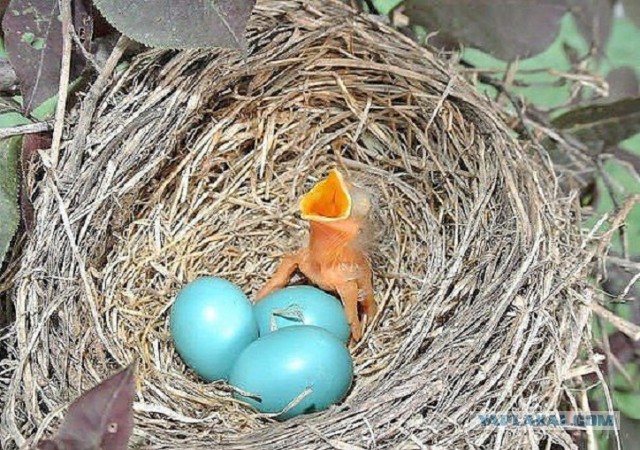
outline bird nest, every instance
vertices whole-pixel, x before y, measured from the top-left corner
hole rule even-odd
[[[139,56],[101,92],[86,143],[78,154],[70,151],[70,138],[63,146],[55,177],[42,181],[35,203],[35,229],[25,251],[13,298],[17,319],[7,340],[12,355],[5,365],[1,429],[4,449],[28,444],[54,430],[69,400],[134,360],[138,360],[135,443],[152,448],[373,448],[470,447],[537,448],[541,443],[571,446],[570,436],[562,431],[479,427],[476,414],[489,411],[551,411],[572,400],[567,388],[586,322],[583,243],[574,199],[562,196],[544,153],[531,144],[516,140],[496,109],[450,67],[397,32],[336,2],[284,0],[259,3],[249,23],[247,54],[227,50],[151,51]],[[334,166],[367,187],[375,196],[371,253],[376,297],[380,310],[353,351],[355,381],[345,401],[327,411],[278,423],[236,401],[226,383],[205,384],[183,365],[169,337],[168,312],[177,291],[187,282],[205,274],[223,277],[239,285],[250,297],[266,282],[284,253],[298,248],[307,230],[297,211],[297,199]],[[79,109],[70,116],[69,139],[83,118]]]

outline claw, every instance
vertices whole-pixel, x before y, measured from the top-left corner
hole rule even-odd
[[[375,301],[374,292],[371,278],[371,274],[370,269],[367,274],[362,278],[361,283],[358,284],[362,286],[365,296],[362,302],[363,310],[367,316],[368,322],[366,323],[370,324],[370,323],[377,313],[377,305]]]

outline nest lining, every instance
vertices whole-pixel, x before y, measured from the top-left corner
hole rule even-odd
[[[25,253],[15,295],[17,321],[10,337],[14,355],[0,381],[6,386],[1,432],[3,448],[13,448],[38,437],[60,421],[59,407],[133,359],[138,359],[139,379],[135,442],[154,448],[262,448],[338,448],[343,442],[360,448],[419,448],[419,444],[453,448],[492,446],[535,448],[544,440],[570,448],[568,434],[541,430],[499,432],[470,425],[477,411],[554,410],[563,398],[568,370],[576,355],[587,316],[583,302],[589,294],[575,270],[584,259],[574,201],[559,196],[553,174],[538,154],[513,139],[493,108],[450,68],[394,31],[335,2],[270,1],[259,3],[250,23],[248,55],[225,51],[152,51],[140,56],[103,94],[81,162],[63,149],[57,187],[44,186],[36,201],[36,231]],[[298,247],[307,230],[297,214],[297,198],[336,165],[375,194],[376,204],[370,238],[376,296],[382,310],[353,354],[356,366],[354,387],[343,404],[322,413],[277,424],[233,400],[225,383],[204,384],[186,369],[172,347],[168,332],[168,310],[179,287],[201,275],[226,277],[253,295],[272,273],[282,254]]]

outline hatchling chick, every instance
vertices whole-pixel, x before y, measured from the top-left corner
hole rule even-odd
[[[342,301],[351,331],[352,342],[359,341],[363,334],[363,325],[359,311],[359,303],[369,323],[378,311],[374,296],[371,265],[360,238],[366,223],[371,204],[370,196],[365,190],[347,182],[338,170],[333,169],[326,178],[320,181],[306,194],[301,198],[299,205],[302,218],[309,223],[310,233],[307,245],[295,252],[285,255],[273,276],[256,295],[258,301],[274,291],[285,287],[296,270],[300,271],[312,283],[324,290],[337,293]]]

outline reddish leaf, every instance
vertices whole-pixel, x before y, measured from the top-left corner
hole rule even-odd
[[[125,369],[83,394],[72,403],[64,420],[54,440],[46,440],[39,442],[38,448],[48,450],[126,450],[133,428],[133,402],[135,394],[135,364]]]
[[[463,44],[481,49],[501,59],[508,60],[532,56],[545,50],[555,39],[558,33],[560,22],[567,9],[566,0],[510,0],[497,2],[493,0],[407,0],[405,12],[413,24],[422,25],[429,31],[440,31],[456,38]]]
[[[42,450],[65,450],[63,449],[58,447],[58,446],[54,441],[50,440],[43,440],[38,443],[37,448],[37,449]]]
[[[255,0],[209,0],[193,2],[177,2],[173,0],[94,0],[95,5],[101,10],[103,15],[114,27],[127,36],[143,44],[157,47],[172,48],[221,47],[242,48],[245,44],[244,34],[247,21],[255,4]]]
[[[636,357],[636,348],[637,346],[632,339],[618,331],[608,336],[611,353],[623,364],[633,361]]]
[[[94,32],[94,38],[101,38],[106,36],[110,36],[119,33],[104,17],[98,8],[93,6],[91,3],[92,7],[92,16]]]
[[[10,0],[0,0],[0,18],[5,12],[7,7],[8,7]]]
[[[569,0],[570,8],[580,31],[589,44],[593,45],[596,48],[598,56],[603,56],[607,42],[610,36],[613,17],[613,1],[609,0]]]
[[[28,114],[43,102],[57,93],[60,75],[60,69],[62,50],[62,25],[60,19],[58,0],[11,0],[3,20],[2,25],[5,35],[5,44],[8,55],[19,81],[24,99],[23,106],[24,112]],[[71,74],[72,78],[78,77],[82,68],[78,57],[72,59]]]

